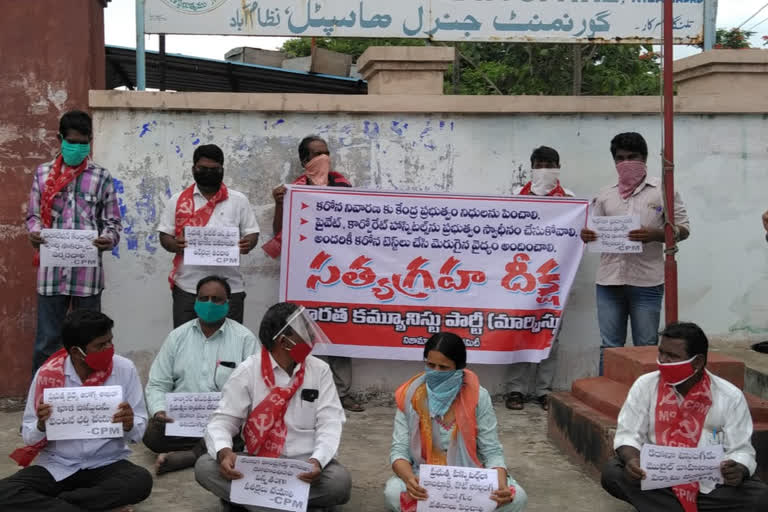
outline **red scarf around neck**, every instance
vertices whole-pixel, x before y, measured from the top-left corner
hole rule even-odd
[[[305,362],[300,367],[288,387],[277,387],[269,351],[262,345],[261,358],[261,372],[264,383],[270,390],[266,397],[253,409],[248,418],[244,430],[245,443],[249,454],[257,456],[275,458],[279,457],[283,450],[287,434],[287,428],[284,419],[289,402],[303,383],[305,374]]]
[[[707,414],[712,404],[711,382],[706,370],[701,378],[686,395],[682,402],[678,402],[677,395],[673,386],[667,383],[660,377],[658,388],[655,416],[655,431],[657,444],[665,446],[688,447],[696,447],[700,439]],[[674,486],[672,488],[685,512],[697,512],[697,498],[700,486],[698,482]]]
[[[204,206],[198,210],[195,210],[194,196],[194,192],[196,185],[192,185],[183,191],[177,200],[175,212],[175,237],[183,236],[185,226],[198,227],[203,227],[207,225],[214,211],[216,205],[228,199],[228,188],[222,183],[219,189],[214,196],[210,198]],[[175,276],[179,268],[183,261],[183,253],[177,253],[173,261],[173,268],[168,278],[172,290],[173,289]]]
[[[556,187],[551,190],[547,195],[553,197],[566,197],[566,193],[558,179]],[[527,182],[521,190],[520,189],[519,195],[532,195],[532,181]]]
[[[39,369],[35,383],[35,391],[34,395],[35,407],[39,406],[42,402],[44,389],[65,387],[66,380],[64,368],[68,354],[66,349],[62,348],[47,359]],[[11,453],[10,457],[23,467],[27,467],[47,444],[47,438],[43,438],[38,443],[20,448]],[[85,386],[102,386],[110,376],[114,367],[111,362],[106,371],[92,371],[83,384]]]

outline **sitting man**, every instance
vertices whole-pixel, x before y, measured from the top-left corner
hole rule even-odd
[[[205,445],[201,438],[165,436],[165,425],[175,420],[166,414],[166,393],[199,393],[220,391],[233,369],[253,354],[257,344],[254,334],[240,323],[227,317],[232,291],[226,279],[216,276],[208,276],[199,281],[196,288],[197,294],[194,308],[198,318],[188,322],[172,331],[165,340],[152,365],[146,389],[147,405],[152,418],[144,436],[144,444],[154,452],[159,454],[156,464],[157,475],[193,466],[198,457],[205,452]]]
[[[768,510],[768,486],[753,477],[756,467],[755,451],[751,444],[753,428],[750,412],[743,393],[729,382],[705,370],[708,348],[707,336],[697,325],[690,323],[673,323],[661,333],[662,338],[658,350],[658,370],[639,377],[631,388],[620,413],[614,443],[617,456],[607,463],[602,472],[602,485],[614,497],[628,502],[641,512],[670,511],[722,510],[747,512]],[[705,447],[713,443],[723,444],[724,459],[720,466],[725,485],[714,486],[706,482],[686,484],[658,490],[641,490],[640,481],[647,477],[640,465],[640,451],[645,443],[667,446],[690,447]]]
[[[102,313],[89,310],[76,310],[65,318],[62,330],[63,348],[52,355],[38,370],[30,388],[23,418],[22,435],[27,446],[14,451],[10,456],[25,469],[0,481],[0,509],[17,512],[34,511],[79,512],[85,510],[132,510],[130,505],[143,501],[150,495],[153,483],[151,474],[145,469],[127,461],[131,452],[126,442],[138,442],[144,433],[147,417],[140,380],[135,367],[129,359],[114,355],[112,330],[113,321]],[[47,441],[46,423],[53,411],[51,405],[42,402],[44,389],[81,386],[122,386],[123,400],[112,419],[113,423],[122,423],[124,434],[122,438]],[[36,457],[36,465],[30,465]]]
[[[229,502],[231,481],[243,477],[235,468],[237,455],[248,455],[306,460],[314,467],[313,471],[299,475],[300,479],[310,484],[308,511],[329,509],[348,502],[351,489],[351,478],[346,469],[334,459],[339,445],[345,417],[328,364],[308,354],[315,342],[329,342],[324,334],[308,316],[303,308],[290,303],[278,303],[267,310],[260,326],[259,336],[262,346],[261,350],[238,367],[224,386],[221,400],[206,429],[205,438],[208,454],[201,456],[195,464],[195,475],[198,482],[225,502]],[[247,452],[238,454],[233,451],[232,440],[242,426]],[[259,511],[264,509],[251,506],[240,508],[232,506],[231,510]],[[266,429],[258,428],[265,423],[273,427]]]

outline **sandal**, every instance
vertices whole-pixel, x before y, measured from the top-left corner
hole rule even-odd
[[[349,411],[354,412],[361,412],[365,410],[365,408],[362,404],[357,402],[352,396],[348,395],[341,398],[341,404],[343,408]]]
[[[524,406],[524,397],[522,393],[518,392],[512,392],[507,395],[505,400],[505,404],[508,409],[515,410],[523,410]]]
[[[549,400],[548,395],[541,395],[536,399],[538,403],[539,403],[543,410],[548,411],[549,407]]]

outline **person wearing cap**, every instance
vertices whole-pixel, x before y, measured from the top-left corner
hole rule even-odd
[[[351,480],[349,472],[334,458],[338,449],[345,417],[328,363],[310,355],[314,343],[329,343],[327,338],[302,307],[289,303],[278,303],[269,308],[261,322],[258,336],[263,347],[235,370],[223,388],[221,402],[208,423],[204,437],[208,453],[201,456],[195,464],[195,477],[199,484],[229,504],[231,482],[244,477],[235,467],[237,456],[279,457],[307,461],[313,466],[312,471],[299,475],[300,479],[310,484],[308,511],[329,509],[347,502],[350,498]],[[241,430],[246,444],[246,453],[233,451],[233,439]],[[251,506],[239,507],[230,503],[230,510],[260,511],[265,509]]]

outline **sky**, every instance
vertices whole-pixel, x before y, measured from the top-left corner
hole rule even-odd
[[[226,52],[235,47],[247,46],[265,49],[278,49],[286,39],[277,37],[209,36],[170,35],[166,37],[166,52],[223,60]],[[135,27],[135,0],[112,0],[105,11],[105,36],[106,44],[135,48],[136,44]],[[739,25],[766,4],[766,0],[720,0],[718,11],[718,28],[731,28]],[[768,6],[761,13],[743,26],[747,29],[763,21],[756,29],[757,34],[751,39],[753,47],[762,47],[762,36],[768,34]],[[699,52],[695,48],[680,46],[675,51],[676,58],[692,55]],[[151,50],[158,50],[158,36],[146,36],[146,49]]]

